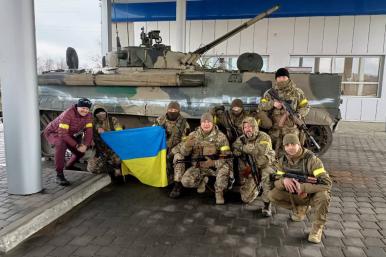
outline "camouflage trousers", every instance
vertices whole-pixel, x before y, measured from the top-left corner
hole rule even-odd
[[[224,164],[217,169],[216,170],[212,169],[208,169],[193,167],[188,168],[182,177],[181,181],[183,186],[189,188],[197,188],[203,179],[207,176],[212,176],[216,177],[215,185],[214,186],[216,191],[223,191],[228,187],[228,183],[230,174],[230,167],[228,164]]]
[[[100,154],[93,157],[88,160],[87,167],[87,171],[98,174],[101,173],[109,173],[113,170],[116,175],[120,175],[118,171],[119,170],[120,171],[121,162],[120,158],[112,151],[110,150],[105,152],[102,156]]]
[[[280,190],[275,188],[268,193],[268,197],[272,203],[284,208],[292,210],[295,212],[297,207],[304,207],[311,206],[314,213],[313,223],[321,225],[324,225],[326,222],[328,210],[331,198],[330,191],[323,191],[311,194],[306,197],[302,198],[295,194],[292,194],[286,191]]]
[[[184,160],[184,156],[182,154],[178,153],[176,153],[173,158],[173,163],[174,177],[173,175],[174,182],[181,182],[181,180],[185,172],[185,163],[177,163],[178,160]]]
[[[252,174],[249,174],[248,177],[240,177],[240,184],[241,182],[240,192],[241,198],[244,203],[250,203],[255,200],[258,195],[259,192]],[[268,193],[271,189],[270,174],[274,173],[274,170],[269,166],[266,167],[261,169],[260,170],[262,178],[262,185],[263,193],[262,191],[261,199],[265,202],[269,202],[268,195]]]

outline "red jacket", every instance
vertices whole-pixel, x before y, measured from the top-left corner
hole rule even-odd
[[[44,130],[44,134],[47,138],[50,144],[55,144],[56,139],[63,139],[67,145],[75,148],[78,143],[74,138],[74,134],[84,131],[85,133],[83,145],[90,146],[92,141],[93,136],[92,123],[92,114],[88,113],[86,116],[82,116],[79,114],[75,105],[74,105],[63,112],[54,120],[50,122]]]

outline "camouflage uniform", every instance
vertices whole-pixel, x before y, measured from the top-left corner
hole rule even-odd
[[[120,175],[121,160],[112,149],[108,147],[102,139],[98,130],[102,128],[105,131],[118,131],[123,129],[117,118],[112,116],[109,116],[106,110],[101,106],[95,105],[93,109],[93,139],[95,146],[95,157],[90,159],[88,162],[87,169],[89,172],[98,173],[113,173],[112,169],[115,170],[115,175]],[[106,112],[106,118],[103,120],[100,119],[95,115],[100,112]]]
[[[274,102],[271,96],[267,91],[261,99],[259,106],[260,111],[265,111],[269,113],[271,117],[273,125],[272,129],[269,131],[276,153],[281,149],[282,145],[282,139],[284,135],[289,134],[294,134],[299,135],[299,130],[296,125],[291,118],[288,117],[287,112],[284,108],[278,109],[274,107]],[[304,118],[308,114],[309,110],[309,106],[308,101],[305,96],[302,90],[296,87],[296,85],[290,78],[286,81],[277,83],[273,88],[278,92],[280,98],[290,103],[290,105],[295,112],[299,114],[300,118]]]
[[[170,181],[180,182],[183,174],[185,170],[185,163],[180,163],[176,164],[176,160],[183,159],[185,158],[179,153],[180,144],[183,139],[190,131],[190,127],[186,119],[179,114],[178,118],[174,121],[167,118],[167,115],[163,115],[157,118],[154,125],[161,126],[165,129],[167,138],[167,157],[168,175]],[[174,173],[173,170],[173,162],[174,164]]]
[[[200,127],[193,132],[189,134],[187,141],[181,145],[180,151],[183,156],[190,156],[193,158],[204,155],[204,156],[216,154],[230,154],[230,150],[228,141],[225,135],[215,126],[209,134],[205,134]],[[206,162],[193,162],[191,167],[187,169],[183,176],[181,181],[184,187],[193,188],[198,188],[199,186],[207,176],[216,176],[215,188],[216,192],[222,192],[227,188],[228,184],[229,176],[232,165],[231,160],[223,159],[218,159],[213,162],[213,166],[209,167],[204,166]],[[192,140],[194,144],[191,146],[186,143]],[[217,193],[216,195],[216,202],[217,200]]]
[[[275,154],[272,148],[271,140],[269,135],[259,130],[255,118],[249,117],[244,119],[243,123],[249,123],[254,129],[253,136],[250,138],[244,135],[240,136],[233,145],[233,154],[238,157],[240,157],[240,165],[244,167],[244,168],[240,167],[241,173],[245,170],[245,160],[246,154],[251,155],[254,164],[261,174],[262,184],[263,189],[262,200],[265,202],[269,202],[267,195],[271,187],[269,176],[274,172],[271,166],[272,162],[275,158]],[[248,203],[252,202],[257,197],[258,193],[257,186],[251,173],[247,174],[240,174],[240,181],[241,185],[240,192],[243,202]]]
[[[274,189],[269,192],[268,197],[273,203],[285,208],[294,210],[292,218],[295,221],[299,221],[303,219],[310,205],[315,213],[313,223],[313,227],[316,226],[323,227],[326,221],[331,195],[330,191],[331,189],[332,181],[325,169],[321,160],[310,151],[302,147],[298,157],[292,158],[287,155],[282,156],[279,160],[277,173],[275,182],[274,183]],[[289,171],[301,175],[319,178],[323,184],[315,184],[305,183],[301,184],[301,190],[308,194],[305,196],[301,196],[287,192],[283,183],[284,179],[280,176]]]

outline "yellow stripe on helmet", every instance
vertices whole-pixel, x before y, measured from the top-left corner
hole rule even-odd
[[[59,124],[59,128],[65,129],[69,129],[70,125],[69,127],[69,124],[61,123]]]
[[[313,171],[313,174],[315,177],[321,174],[326,172],[324,168],[322,167],[323,168],[319,168]]]
[[[87,128],[92,128],[93,126],[93,124],[92,123],[88,123],[84,126]]]

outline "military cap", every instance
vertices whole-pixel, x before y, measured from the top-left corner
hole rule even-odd
[[[295,134],[286,134],[283,138],[283,145],[292,144],[299,144],[300,146],[300,142],[298,136]]]
[[[210,112],[205,112],[207,113],[202,114],[200,121],[201,123],[205,121],[205,120],[209,120],[208,121],[213,123],[213,118],[212,114],[208,113]]]
[[[231,104],[231,108],[236,107],[243,108],[243,103],[241,99],[234,99]]]
[[[168,105],[167,109],[175,109],[179,111],[180,111],[181,107],[180,109],[180,104],[176,101],[171,101]]]

